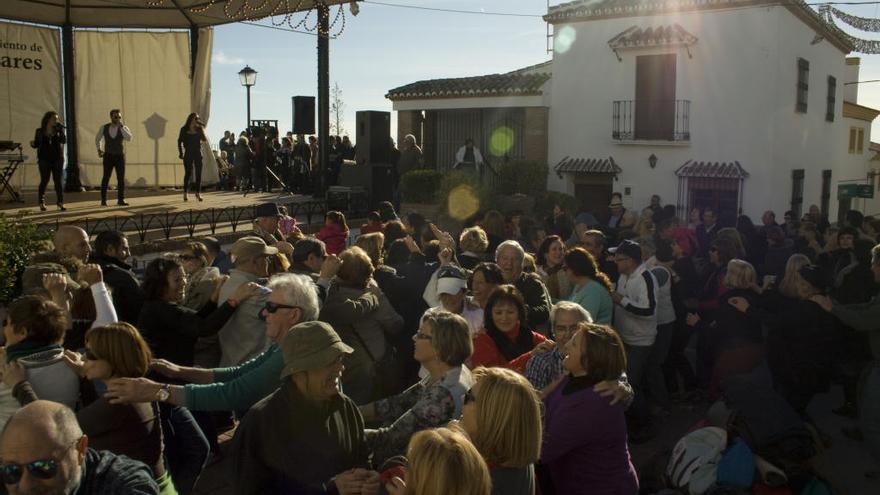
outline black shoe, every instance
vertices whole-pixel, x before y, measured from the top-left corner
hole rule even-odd
[[[853,419],[857,418],[857,410],[854,404],[850,402],[846,402],[840,407],[832,410],[833,413],[837,415]]]
[[[101,202],[101,206],[105,206],[106,208],[107,204],[106,200],[102,200]]]
[[[860,428],[852,426],[854,427],[842,427],[841,432],[844,436],[852,440],[860,442],[864,441],[864,436]]]
[[[63,203],[57,203],[57,205],[59,209],[59,211],[65,211],[67,210]]]
[[[39,207],[41,211],[46,211],[47,209],[47,208],[44,202],[40,200]]]
[[[129,206],[129,203],[128,203],[123,200],[118,200],[117,205],[120,206]]]

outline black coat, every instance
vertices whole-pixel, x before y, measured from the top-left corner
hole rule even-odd
[[[103,256],[93,256],[90,261],[99,264],[103,272],[103,280],[111,290],[113,301],[119,320],[135,325],[138,323],[144,296],[137,277],[132,270],[131,266],[114,258]]]
[[[232,442],[232,477],[235,481],[234,493],[238,495],[257,494],[281,494],[312,495],[330,493],[331,478],[352,468],[368,468],[368,455],[363,418],[354,402],[342,394],[326,404],[318,404],[308,401],[288,377],[274,393],[253,406],[238,427]]]
[[[159,489],[154,480],[149,467],[138,461],[106,451],[98,451],[89,448],[86,453],[85,466],[85,471],[75,495],[115,495],[119,494],[140,495],[159,495]]]
[[[214,302],[210,302],[197,312],[186,307],[160,300],[150,300],[143,305],[137,326],[150,346],[154,357],[164,359],[183,366],[193,366],[195,344],[198,338],[217,334],[236,310],[226,302],[219,307]]]

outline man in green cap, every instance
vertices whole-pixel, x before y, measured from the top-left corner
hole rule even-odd
[[[320,494],[376,494],[379,488],[379,474],[369,469],[369,453],[366,443],[363,418],[354,402],[339,391],[339,384],[344,368],[343,359],[353,351],[326,322],[312,321],[294,326],[280,343],[285,366],[281,372],[282,384],[279,389],[252,407],[240,424],[233,439],[232,462],[236,494],[287,493]]]

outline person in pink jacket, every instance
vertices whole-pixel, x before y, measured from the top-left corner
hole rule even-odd
[[[327,254],[338,255],[346,248],[347,240],[349,236],[349,231],[344,214],[338,211],[328,211],[325,216],[325,225],[321,228],[316,237],[325,243]]]

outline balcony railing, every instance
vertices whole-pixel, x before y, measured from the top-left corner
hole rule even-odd
[[[613,121],[612,138],[616,141],[657,141],[690,142],[690,100],[624,100],[613,102]]]

